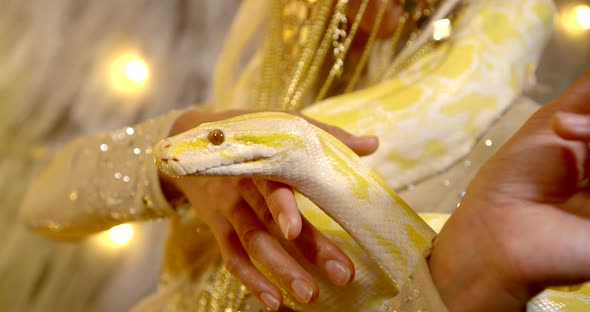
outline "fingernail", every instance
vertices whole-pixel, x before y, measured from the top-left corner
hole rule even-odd
[[[377,144],[378,142],[378,138],[375,136],[362,136],[358,138],[360,139],[358,140],[363,140],[372,144]]]
[[[309,303],[313,294],[313,290],[309,284],[302,280],[297,279],[299,280],[295,280],[291,283],[291,287],[294,293],[295,297],[297,297],[297,299],[303,303]]]
[[[349,281],[351,276],[351,272],[346,266],[341,263],[334,260],[328,260],[325,264],[325,269],[331,278],[338,284],[342,286],[346,285]]]
[[[268,293],[265,292],[261,294],[260,297],[264,304],[273,310],[276,311],[279,309],[280,305],[280,304],[279,300],[272,295]]]
[[[291,224],[290,223],[286,215],[282,213],[280,215],[279,213],[278,219],[279,225],[283,233],[284,237],[288,239],[289,237],[289,232]]]
[[[589,126],[590,124],[590,116],[588,115],[577,114],[565,112],[559,112],[557,113],[559,120],[560,118],[562,122],[566,123],[571,126]]]

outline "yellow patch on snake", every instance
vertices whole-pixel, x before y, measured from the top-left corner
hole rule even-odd
[[[329,116],[330,117],[329,119],[325,118],[323,120],[328,123],[331,124],[338,123],[339,126],[353,123],[361,119],[362,114],[361,111],[357,110],[349,110],[347,111],[342,111],[336,112]]]
[[[406,215],[410,217],[414,220],[413,224],[420,224],[421,217],[395,192],[388,185],[383,178],[374,171],[370,171],[368,176],[384,190],[388,193],[390,197],[394,199],[397,204],[405,211]]]
[[[446,222],[450,216],[450,214],[442,213],[420,213],[419,215],[421,219],[422,219],[437,233],[439,233]]]
[[[343,235],[348,235],[336,222],[307,198],[301,194],[295,191],[295,197],[299,208],[301,212],[304,216],[309,221],[316,227],[322,230],[322,232],[326,231],[330,231],[343,233]]]
[[[560,305],[563,308],[559,311],[570,312],[587,311],[590,306],[590,282],[570,286],[554,287],[548,290],[547,291],[547,298],[551,300],[552,303]]]
[[[202,150],[208,147],[210,143],[207,139],[202,138],[199,138],[188,141],[182,141],[174,143],[171,151],[170,152],[171,157],[177,157],[183,154],[188,151]]]
[[[263,145],[268,147],[277,148],[281,148],[287,145],[292,146],[298,148],[302,148],[305,144],[300,138],[293,134],[289,133],[284,133],[278,132],[276,133],[236,133],[233,138],[235,142],[236,141],[246,144],[250,143]]]
[[[394,162],[402,169],[410,169],[415,167],[417,163],[417,162],[414,158],[406,157],[402,156],[397,150],[393,149],[392,148],[387,157],[387,160]]]
[[[236,155],[228,150],[221,150],[219,154],[220,157],[226,159],[235,159],[236,157]]]
[[[471,134],[478,133],[479,126],[476,116],[485,110],[492,110],[496,108],[497,104],[496,99],[494,96],[475,93],[471,93],[448,105],[442,107],[439,112],[447,116],[456,116],[462,114],[467,114],[467,122],[464,126],[464,131]]]
[[[483,22],[482,30],[487,36],[491,40],[496,44],[501,44],[505,41],[514,39],[516,37],[520,37],[518,30],[513,26],[514,22],[510,21],[508,16],[501,11],[492,9],[487,9],[489,10],[485,10],[481,13]]]
[[[448,78],[455,79],[467,72],[469,68],[473,66],[475,55],[477,51],[474,45],[465,44],[460,47],[454,47],[450,50],[448,58],[445,61],[439,68],[436,72],[438,74],[444,76]]]
[[[329,144],[326,142],[326,138],[331,138],[327,135],[325,139],[320,140],[321,146],[332,167],[345,178],[347,179],[351,186],[350,190],[355,197],[364,200],[369,200],[369,191],[370,185],[366,178],[357,173],[353,168],[349,166],[347,161],[335,151],[332,149],[335,148],[339,152],[344,153],[345,157],[353,152],[339,142],[333,142],[337,144]],[[337,140],[335,139],[327,139],[330,140]]]
[[[435,139],[431,139],[433,140],[430,140],[425,144],[424,151],[426,153],[429,155],[436,156],[441,156],[446,152],[445,143],[444,141]]]
[[[371,234],[377,240],[377,244],[383,248],[388,255],[395,259],[394,263],[406,263],[407,261],[406,256],[402,255],[401,246],[396,246],[394,241],[387,239],[382,236],[374,229],[368,226],[364,226],[365,230]],[[406,276],[408,269],[406,266],[399,266],[397,274],[401,276]],[[392,274],[389,271],[388,274]]]
[[[572,312],[587,311],[590,304],[590,300],[588,300],[588,297],[583,297],[583,295],[579,296],[575,296],[569,297],[571,296],[548,295],[547,299],[551,300],[552,305],[556,307],[560,307],[558,311],[565,312]]]
[[[427,248],[429,244],[429,240],[424,237],[419,233],[415,230],[411,224],[406,224],[405,226],[407,235],[415,248],[423,251]]]
[[[393,111],[406,109],[415,105],[415,103],[419,101],[422,97],[424,92],[421,88],[410,86],[402,84],[397,87],[400,88],[399,93],[399,97],[394,101],[389,101],[384,103],[384,109],[388,111]]]

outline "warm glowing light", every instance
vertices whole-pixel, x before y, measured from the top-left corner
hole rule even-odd
[[[125,69],[125,73],[129,79],[137,83],[142,82],[146,80],[148,76],[148,70],[146,64],[138,60],[134,60],[136,61],[131,61],[126,64]]]
[[[113,60],[110,69],[110,77],[112,85],[119,92],[130,94],[136,94],[144,90],[148,82],[150,74],[149,66],[142,58],[135,54],[121,54]]]
[[[562,14],[560,16],[560,22],[562,26],[565,30],[571,34],[578,34],[586,30],[590,30],[590,6],[586,5],[574,5],[576,6],[571,6],[562,10]]]
[[[134,235],[134,230],[132,226],[128,224],[122,224],[111,228],[108,232],[109,238],[114,245],[122,246],[128,244],[132,239]]]
[[[584,30],[590,29],[590,7],[586,5],[578,5],[574,10],[577,21],[582,29],[586,29]]]
[[[446,19],[441,19],[434,22],[433,27],[434,27],[433,38],[434,40],[438,41],[446,39],[450,36],[452,31],[451,24],[450,20],[445,18]]]

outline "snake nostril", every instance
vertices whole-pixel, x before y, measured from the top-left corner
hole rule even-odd
[[[161,160],[162,162],[167,164],[169,161],[169,159],[167,158],[161,158]]]
[[[178,159],[174,157],[174,158],[171,159],[172,161],[179,162],[179,159]]]
[[[166,148],[168,148],[172,145],[170,143],[166,143],[163,147]]]

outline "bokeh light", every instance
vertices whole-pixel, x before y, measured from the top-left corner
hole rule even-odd
[[[108,235],[112,243],[113,244],[119,246],[127,245],[132,239],[134,235],[134,231],[133,227],[129,224],[123,224],[113,227],[108,230]]]
[[[125,73],[127,76],[127,78],[137,83],[140,83],[144,81],[148,78],[148,72],[147,65],[143,62],[138,60],[134,60],[127,63],[125,67]]]
[[[567,7],[563,9],[559,19],[561,27],[570,34],[574,35],[582,33],[587,30],[590,30],[590,6],[583,4],[578,4]]]
[[[446,19],[441,19],[434,22],[433,39],[437,41],[438,41],[446,39],[451,36],[452,29],[451,28],[451,24],[450,20],[445,18]]]
[[[586,5],[578,5],[574,10],[576,18],[581,28],[586,30],[590,29],[590,6]]]
[[[145,60],[137,54],[131,53],[123,53],[113,59],[110,68],[110,78],[112,87],[118,92],[126,94],[138,94],[142,92],[146,89],[150,75],[150,71],[149,66]]]
[[[114,251],[120,248],[126,247],[130,245],[134,240],[135,236],[135,231],[133,226],[129,224],[122,224],[113,227],[108,230],[102,232],[95,236],[95,242],[104,249]]]

